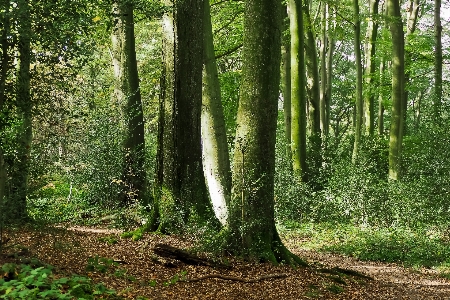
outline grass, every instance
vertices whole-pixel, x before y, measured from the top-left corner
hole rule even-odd
[[[444,273],[450,273],[450,237],[445,226],[439,227],[408,228],[400,227],[389,228],[379,227],[369,227],[350,225],[349,224],[309,223],[302,224],[296,223],[290,223],[280,227],[280,231],[288,237],[290,234],[299,235],[306,240],[301,246],[306,248],[342,254],[355,257],[362,260],[368,260],[399,263],[405,266],[412,267],[430,267],[439,269]]]

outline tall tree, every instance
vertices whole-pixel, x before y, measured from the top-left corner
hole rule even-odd
[[[203,88],[201,124],[203,163],[203,167],[213,207],[217,218],[221,221],[222,225],[226,224],[228,213],[227,207],[230,201],[231,195],[231,172],[225,123],[221,97],[221,93],[216,61],[215,58],[212,27],[209,0],[203,0],[204,6],[203,43],[204,48]]]
[[[299,181],[307,181],[306,147],[306,95],[304,51],[303,11],[302,6],[302,1],[296,0],[289,0],[290,18],[290,28],[291,46],[290,50],[291,56],[291,117],[291,144],[292,162],[294,174]]]
[[[378,31],[378,23],[377,18],[378,12],[379,0],[370,0],[369,6],[370,6],[368,27],[366,33],[366,49],[365,57],[366,61],[365,72],[365,82],[366,86],[364,94],[365,118],[365,123],[366,133],[372,136],[374,133],[374,125],[375,118],[374,103],[375,99],[374,86],[374,81],[376,65],[375,57],[376,49],[376,42]]]
[[[326,117],[327,115],[327,98],[326,94],[327,90],[327,68],[326,70],[327,60],[326,58],[327,52],[328,37],[327,32],[327,23],[328,15],[327,17],[328,8],[328,4],[322,2],[321,23],[322,32],[321,30],[320,51],[320,124],[321,130],[324,136],[328,134],[327,121]]]
[[[434,118],[436,123],[439,123],[440,119],[441,112],[442,90],[442,66],[443,62],[442,51],[442,35],[441,12],[441,0],[435,0],[434,20],[435,32],[435,62],[434,60],[435,68],[434,66],[435,71],[434,100]]]
[[[202,165],[201,130],[202,84],[203,50],[203,0],[185,0],[166,3],[171,6],[171,10],[163,17],[164,42],[164,67],[161,88],[159,130],[156,198],[154,202],[153,216],[149,226],[153,229],[157,228],[163,232],[179,231],[191,218],[195,218],[199,221],[210,221],[217,225],[221,225],[215,217],[208,197]]]
[[[16,158],[13,164],[12,183],[12,194],[10,197],[10,207],[15,207],[10,212],[10,217],[16,219],[21,219],[26,218],[27,214],[26,205],[26,199],[28,187],[28,179],[30,164],[30,155],[32,139],[32,103],[30,87],[31,37],[32,39],[31,22],[29,15],[29,1],[25,0],[21,0],[17,2],[19,23],[18,24],[18,47],[19,61],[17,73],[17,90],[16,99],[19,117],[21,122],[20,128],[17,137],[17,151]]]
[[[400,5],[399,0],[387,0],[387,11],[390,23],[390,29],[393,43],[392,48],[392,107],[390,133],[389,150],[389,180],[399,180],[401,175],[400,173],[401,153],[402,149],[403,129],[404,119],[403,115],[405,111],[403,95],[404,95],[404,38],[403,25],[400,12]]]
[[[233,252],[247,257],[276,262],[283,260],[292,264],[301,261],[290,253],[281,242],[275,226],[274,217],[274,191],[275,149],[277,114],[277,106],[279,90],[281,46],[280,33],[280,2],[276,0],[249,0],[245,2],[243,61],[241,90],[237,120],[236,140],[233,160],[233,187],[228,226],[228,242],[227,247]]]
[[[411,47],[408,47],[411,42],[411,40],[416,29],[420,7],[421,5],[420,0],[410,0],[409,3],[407,22],[407,27],[405,41],[405,58],[405,71],[404,88],[403,103],[404,111],[403,116],[404,120],[403,129],[404,135],[407,130],[407,124],[406,120],[407,114],[406,115],[409,99],[409,89],[410,79],[412,60],[412,49],[408,49]]]
[[[115,85],[114,94],[119,104],[124,107],[124,114],[126,126],[124,145],[124,164],[122,177],[123,185],[123,189],[120,201],[123,205],[135,200],[146,202],[146,182],[145,161],[144,148],[145,150],[143,112],[136,58],[134,29],[133,6],[132,1],[124,0],[117,0],[113,2],[113,10],[114,26],[112,36],[112,43],[113,63],[115,79]]]
[[[326,119],[325,130],[323,133],[325,137],[328,135],[330,123],[331,103],[332,96],[333,74],[333,59],[336,41],[335,39],[336,23],[335,16],[336,12],[335,9],[328,4],[327,4],[327,13],[326,28],[328,44],[328,48],[326,56],[327,61],[326,66],[327,79],[326,80],[325,105],[326,112],[325,119]]]
[[[289,159],[292,159],[291,140],[291,129],[292,125],[291,108],[291,58],[290,23],[290,19],[288,16],[288,6],[283,6],[282,13],[282,24],[283,28],[282,43],[282,57],[281,78],[281,82],[283,97],[284,124],[285,126],[286,148],[286,154]]]
[[[361,140],[363,120],[363,83],[361,57],[361,44],[360,40],[361,32],[359,6],[359,0],[353,0],[354,20],[354,27],[355,31],[354,46],[355,57],[356,71],[356,80],[355,101],[356,113],[355,134],[353,151],[352,158],[352,162],[355,164],[358,156]]]

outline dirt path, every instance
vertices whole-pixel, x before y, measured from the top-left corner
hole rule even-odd
[[[168,262],[151,251],[157,243],[163,243],[182,248],[191,246],[191,241],[182,237],[148,234],[138,241],[120,238],[120,231],[100,228],[80,227],[71,227],[67,229],[61,228],[50,228],[35,230],[20,230],[10,234],[13,242],[29,247],[30,255],[55,266],[58,273],[65,274],[77,273],[88,276],[96,282],[102,282],[109,288],[115,289],[119,294],[127,299],[135,299],[139,296],[144,296],[148,299],[240,299],[370,299],[450,299],[450,281],[440,278],[437,273],[430,270],[415,271],[395,265],[376,262],[364,262],[343,256],[304,250],[297,246],[290,247],[290,250],[306,259],[312,264],[312,268],[301,268],[295,269],[285,266],[274,266],[270,264],[258,264],[237,260],[231,257],[227,258],[232,269],[221,269],[204,266],[192,266],[177,262]],[[113,267],[105,272],[86,272],[88,258],[96,256],[118,259],[123,262],[119,266]],[[355,276],[344,276],[324,273],[320,269],[337,267],[357,271],[375,279],[370,280]],[[242,278],[249,282],[244,282],[211,278],[210,274],[220,274],[223,278],[232,277]],[[183,273],[188,279],[203,278],[207,279],[191,282],[183,282],[173,279]],[[126,276],[119,277],[113,274],[118,269],[125,270]],[[273,278],[270,274],[287,274],[282,278]],[[270,278],[256,282],[250,282],[257,277]],[[0,255],[0,265],[6,261],[5,256]],[[114,239],[114,243],[107,242]]]

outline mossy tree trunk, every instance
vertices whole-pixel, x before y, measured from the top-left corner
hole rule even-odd
[[[274,192],[275,148],[277,115],[278,111],[277,106],[279,90],[281,49],[280,10],[281,3],[276,0],[249,0],[245,2],[243,61],[241,91],[238,112],[235,148],[233,160],[232,195],[225,247],[228,251],[246,258],[275,262],[284,260],[293,264],[301,261],[293,255],[283,246],[276,230],[274,218]]]
[[[441,12],[441,0],[435,0],[434,24],[435,28],[435,53],[434,70],[435,74],[434,99],[434,115],[433,113],[435,123],[439,124],[441,120],[441,112],[442,90],[442,67],[443,63],[442,44],[442,35]]]
[[[291,55],[290,28],[290,20],[287,13],[287,7],[283,5],[282,10],[282,26],[283,30],[282,39],[282,48],[281,79],[281,83],[283,98],[284,123],[285,127],[286,149],[286,155],[290,161],[292,157],[291,144],[291,128],[292,124],[291,111]]]
[[[119,200],[122,206],[138,201],[145,204],[147,203],[147,190],[145,164],[145,151],[144,128],[143,111],[140,90],[135,48],[133,7],[131,1],[121,0],[113,2],[113,11],[114,25],[112,36],[112,43],[113,63],[115,79],[115,85],[114,94],[119,105],[123,107],[125,122],[125,135],[123,144],[124,150],[122,181],[123,188]]]
[[[374,81],[376,66],[375,56],[376,52],[376,43],[378,31],[378,23],[377,19],[379,3],[379,0],[370,0],[369,7],[370,5],[369,15],[369,19],[366,34],[366,45],[365,57],[366,61],[365,72],[365,80],[364,103],[364,110],[365,116],[364,120],[365,126],[365,133],[371,136],[374,136],[375,116],[375,92]]]
[[[356,67],[356,72],[355,109],[356,107],[355,124],[354,145],[353,149],[352,160],[353,164],[355,164],[358,158],[361,141],[363,118],[363,78],[362,74],[361,53],[361,30],[360,21],[359,4],[359,0],[353,0],[354,22],[355,35],[354,42],[355,61]]]
[[[390,29],[393,41],[397,41],[393,43],[392,52],[392,110],[390,131],[389,152],[389,172],[388,176],[390,180],[399,180],[401,176],[400,172],[401,168],[401,159],[403,132],[403,127],[404,119],[403,115],[405,111],[404,102],[404,38],[403,25],[401,17],[399,0],[387,0],[387,11],[390,18]]]
[[[17,137],[17,150],[15,159],[12,168],[12,178],[11,182],[12,188],[12,192],[7,203],[8,207],[14,209],[9,209],[9,218],[16,220],[24,219],[27,217],[26,200],[28,188],[28,179],[30,164],[30,157],[32,138],[32,102],[30,88],[30,82],[31,40],[32,36],[31,27],[31,21],[29,17],[29,3],[25,0],[17,1],[19,23],[18,24],[18,47],[19,61],[16,84],[17,88],[16,100],[18,113],[21,123]]]
[[[201,124],[202,142],[203,166],[210,197],[216,217],[218,218],[222,225],[226,225],[228,214],[228,207],[231,196],[231,175],[230,162],[225,124],[217,66],[215,58],[209,0],[203,0],[204,5],[203,44],[204,49],[203,54],[204,65],[203,72],[203,88]]]
[[[157,177],[155,199],[153,209],[153,215],[150,225],[151,229],[157,229],[162,232],[170,233],[182,230],[187,223],[194,218],[196,222],[211,222],[215,226],[220,226],[209,201],[202,165],[201,130],[202,92],[203,38],[203,14],[204,4],[203,0],[184,0],[167,3],[172,6],[171,11],[163,17],[163,43],[164,67],[161,85]]]
[[[306,130],[307,125],[306,110],[306,88],[305,65],[303,20],[302,0],[289,0],[290,16],[290,23],[291,49],[290,48],[291,57],[291,142],[292,164],[295,177],[300,181],[307,181],[307,176],[308,172],[306,160],[306,151],[307,147]]]

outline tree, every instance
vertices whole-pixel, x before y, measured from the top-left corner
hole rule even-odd
[[[203,48],[204,46],[203,57],[203,86],[201,125],[203,162],[203,168],[207,183],[211,200],[216,216],[225,226],[228,215],[227,206],[229,205],[231,194],[231,173],[226,130],[223,109],[221,99],[221,94],[216,61],[215,58],[210,10],[209,0],[204,0]]]
[[[356,71],[356,88],[355,92],[356,94],[355,100],[356,114],[355,133],[355,137],[352,157],[352,161],[355,165],[358,156],[361,140],[363,121],[363,84],[361,59],[360,26],[360,21],[359,4],[358,0],[353,0],[354,20],[355,35],[354,44],[355,57]]]
[[[27,206],[26,199],[28,187],[28,179],[30,164],[30,155],[32,139],[32,103],[30,89],[30,83],[31,77],[30,72],[31,50],[31,40],[32,36],[31,25],[31,21],[29,17],[29,2],[26,0],[22,0],[17,2],[18,12],[18,18],[20,21],[18,24],[18,47],[19,61],[17,73],[16,93],[16,100],[19,118],[21,123],[17,136],[17,149],[16,158],[13,164],[12,179],[12,195],[9,196],[10,206],[15,208],[10,211],[10,218],[17,220],[23,219],[27,217]]]
[[[171,232],[179,230],[190,220],[209,221],[216,225],[220,225],[214,215],[208,197],[202,165],[201,130],[202,84],[203,49],[203,0],[186,0],[169,3],[172,9],[163,18],[163,51],[164,67],[161,86],[157,167],[156,196],[153,207],[152,217],[149,227],[164,232]]]
[[[307,146],[306,135],[306,92],[304,52],[303,11],[302,6],[303,4],[301,0],[292,0],[289,2],[290,16],[290,27],[291,47],[290,49],[291,59],[290,63],[291,67],[291,92],[291,144],[292,162],[294,174],[299,181],[307,181],[307,175],[306,150]]]
[[[289,5],[282,7],[282,27],[283,25],[282,45],[281,82],[283,98],[284,122],[285,127],[286,149],[286,154],[289,160],[293,159],[292,158],[291,141],[291,130],[292,126],[291,111],[291,49],[290,20],[287,11]]]
[[[434,114],[435,122],[439,124],[441,111],[442,91],[442,67],[443,63],[442,56],[442,29],[440,7],[441,9],[441,0],[435,0],[434,24],[435,28],[435,62],[435,72],[434,101]]]
[[[387,0],[387,11],[390,23],[390,29],[393,42],[392,51],[392,105],[389,149],[389,180],[400,180],[400,169],[401,157],[404,119],[403,115],[405,111],[403,98],[404,94],[404,37],[403,26],[400,11],[400,5],[398,0]]]
[[[232,194],[226,238],[227,242],[226,247],[232,252],[249,258],[260,259],[273,262],[285,261],[292,264],[301,261],[290,253],[282,244],[276,229],[274,219],[274,192],[275,146],[277,115],[277,102],[279,91],[281,42],[280,37],[280,2],[275,0],[248,0],[245,5],[243,58],[241,91],[238,112],[235,148],[233,157]]]
[[[135,47],[133,5],[131,1],[125,1],[118,0],[113,3],[113,9],[114,25],[112,36],[112,51],[115,80],[115,85],[114,94],[120,106],[124,106],[124,115],[126,125],[124,143],[124,164],[122,178],[123,190],[120,196],[120,201],[123,206],[137,200],[146,203],[146,182],[145,161],[144,148],[145,150],[143,113],[137,66]]]
[[[365,56],[366,60],[365,75],[365,79],[366,87],[364,95],[365,117],[365,121],[366,133],[373,137],[374,131],[374,122],[375,118],[374,105],[375,98],[374,87],[374,82],[376,63],[375,59],[376,49],[376,42],[378,31],[378,21],[376,20],[378,13],[379,0],[370,0],[370,13],[368,25],[366,33],[366,51]]]

